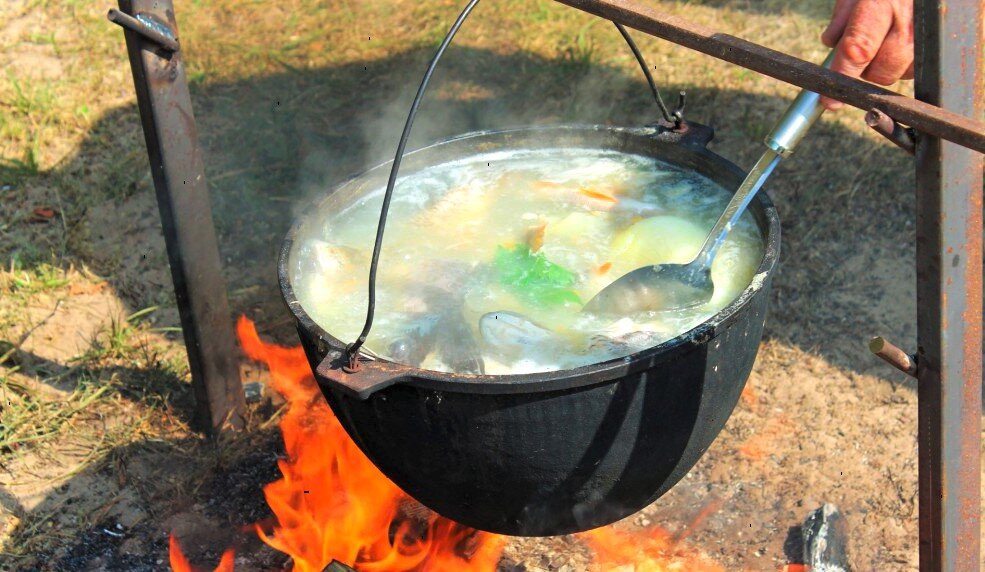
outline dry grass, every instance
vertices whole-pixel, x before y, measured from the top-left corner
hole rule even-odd
[[[176,341],[177,320],[155,215],[144,147],[121,32],[104,19],[106,5],[78,0],[6,0],[0,4],[0,328],[0,466],[8,539],[0,539],[0,555],[16,567],[39,566],[38,553],[53,554],[118,512],[119,499],[133,494],[144,523],[172,510],[169,500],[194,497],[205,473],[251,449],[260,430],[212,447],[197,440],[185,422],[190,405],[187,365]],[[334,180],[391,154],[410,95],[427,59],[461,6],[458,0],[286,0],[180,0],[176,6],[233,304],[286,341],[292,334],[277,299],[273,265],[277,244],[291,216],[289,205]],[[415,133],[418,143],[467,130],[530,122],[569,121],[635,123],[657,118],[630,53],[610,25],[546,0],[499,0],[480,4],[442,66]],[[902,340],[913,334],[892,317],[858,310],[857,299],[816,298],[812,287],[845,283],[844,262],[866,265],[839,236],[862,237],[875,250],[908,256],[906,226],[911,198],[885,201],[878,196],[908,183],[907,163],[866,131],[858,115],[847,112],[825,119],[795,159],[781,169],[778,203],[799,215],[786,218],[785,275],[778,280],[772,337],[820,352],[836,364],[861,370],[867,367],[851,349],[856,341],[831,335],[865,325]],[[690,92],[689,117],[718,128],[714,149],[742,165],[751,163],[760,139],[796,90],[741,69],[636,33],[638,41],[667,97],[684,87]],[[831,6],[823,0],[657,2],[664,11],[819,62],[825,53],[817,38]],[[57,495],[44,496],[82,474],[111,475],[119,484],[68,512]],[[50,327],[46,319],[94,331],[85,345],[52,353],[24,349]],[[115,319],[71,306],[86,297],[123,307]],[[176,469],[164,480],[143,465],[163,458]],[[57,213],[49,222],[27,223],[36,207],[51,207]]]

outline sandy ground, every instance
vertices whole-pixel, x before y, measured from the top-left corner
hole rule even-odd
[[[914,383],[867,354],[865,342],[879,334],[906,348],[915,347],[915,310],[912,169],[903,154],[864,130],[857,110],[824,119],[794,158],[780,167],[769,190],[783,218],[783,252],[771,295],[770,318],[748,390],[720,436],[686,479],[662,499],[618,525],[637,530],[657,523],[730,569],[771,570],[798,560],[796,529],[809,511],[828,501],[839,506],[848,521],[850,554],[856,570],[913,570],[917,569],[916,400]],[[70,428],[55,443],[23,453],[3,451],[0,500],[3,510],[1,568],[31,570],[165,570],[168,532],[177,534],[194,562],[215,562],[225,546],[239,542],[238,570],[271,570],[284,565],[284,557],[236,528],[269,516],[260,487],[278,477],[275,460],[282,451],[275,428],[266,422],[274,408],[266,402],[254,405],[249,434],[213,448],[187,429],[189,404],[185,371],[162,411],[122,390],[100,409],[84,408],[71,422],[105,436],[130,429],[128,441],[75,442]],[[292,325],[276,289],[275,254],[300,198],[323,192],[332,181],[388,154],[411,88],[432,47],[364,54],[356,49],[356,33],[340,38],[340,60],[313,66],[305,75],[284,66],[242,79],[221,77],[193,88],[234,312],[249,315],[269,339],[293,344]],[[61,208],[69,258],[79,264],[68,284],[4,303],[3,341],[17,347],[16,362],[0,364],[4,378],[57,400],[74,392],[80,362],[94,339],[137,309],[160,306],[129,348],[144,347],[86,374],[125,386],[180,353],[166,259],[126,69],[112,71],[114,101],[73,140],[53,145],[47,169],[0,195],[16,240],[42,242],[60,233],[58,220],[42,225],[25,223],[33,207],[54,202],[74,178],[113,193],[97,193],[85,206]],[[576,56],[549,56],[536,44],[514,46],[483,29],[449,60],[422,114],[419,141],[510,122],[601,121],[629,124],[654,114],[630,62],[603,53],[580,68]],[[762,132],[794,93],[790,89],[662,44],[644,43],[654,62],[690,73],[669,73],[671,88],[689,87],[689,118],[717,127],[714,150],[741,165],[752,164]],[[695,20],[773,45],[790,41],[794,52],[819,60],[820,51],[802,36],[816,33],[827,7],[823,2],[786,3],[780,10],[793,27],[774,32],[770,12],[747,4],[725,9],[714,2],[664,6]],[[57,77],[79,61],[35,42],[17,51],[31,24],[10,5],[0,15],[5,62],[17,62],[16,73],[37,79]],[[501,570],[584,570],[588,552],[576,539],[564,538],[509,540]],[[189,36],[197,39],[230,16],[206,11]],[[405,41],[413,20],[386,13],[397,43]],[[124,66],[119,38],[105,33],[97,41]],[[263,369],[243,362],[245,381],[265,380]],[[101,171],[111,156],[126,168],[121,176]],[[557,23],[575,30],[583,21]]]

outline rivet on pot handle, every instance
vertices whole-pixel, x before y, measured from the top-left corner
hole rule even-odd
[[[316,369],[316,376],[318,381],[360,400],[366,400],[374,393],[410,378],[414,369],[408,366],[380,360],[359,360],[357,369],[353,370],[348,368],[348,361],[342,353],[337,351],[330,351]]]

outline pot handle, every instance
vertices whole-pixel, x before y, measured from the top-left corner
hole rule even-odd
[[[390,202],[393,194],[399,169],[414,121],[427,87],[439,61],[461,26],[480,0],[468,0],[467,4],[449,30],[442,41],[426,70],[411,106],[398,143],[383,198],[369,271],[369,286],[367,310],[364,325],[357,339],[346,347],[347,358],[354,363],[371,330],[374,321],[376,301],[376,278]],[[661,98],[646,64],[637,46],[623,26],[613,22],[631,49],[645,76],[666,121],[676,128],[682,128],[684,101],[683,91],[677,110],[672,114],[668,112]]]
[[[705,149],[714,137],[714,128],[692,121],[686,121],[682,120],[678,126],[661,122],[648,125],[648,127],[657,129],[653,138],[665,143],[679,144],[696,149]]]
[[[355,370],[349,367],[350,361],[340,352],[330,352],[317,367],[315,373],[318,381],[359,400],[366,400],[374,393],[410,378],[414,369],[409,366],[378,360],[357,360]]]

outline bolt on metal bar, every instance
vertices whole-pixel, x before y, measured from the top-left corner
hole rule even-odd
[[[671,16],[630,0],[556,0],[561,3],[746,68],[808,90],[843,102],[866,111],[877,109],[898,121],[915,129],[978,151],[985,154],[985,124],[979,115],[965,116],[823,68],[817,65],[727,34],[719,33],[675,16]]]
[[[245,400],[236,357],[237,353],[205,178],[204,169],[181,52],[160,52],[155,41],[125,26],[125,36],[162,224],[196,399],[196,421],[214,434],[226,426],[241,428],[244,422]],[[120,11],[127,14],[140,14],[166,24],[171,31],[176,31],[172,0],[119,0]]]
[[[980,569],[980,422],[982,411],[982,207],[983,156],[925,133],[916,142],[916,237],[917,289],[919,502],[920,570],[925,571]],[[915,95],[919,100],[977,119],[985,113],[982,60],[983,48],[983,3],[979,1],[942,2],[938,0],[918,0],[915,4]]]

